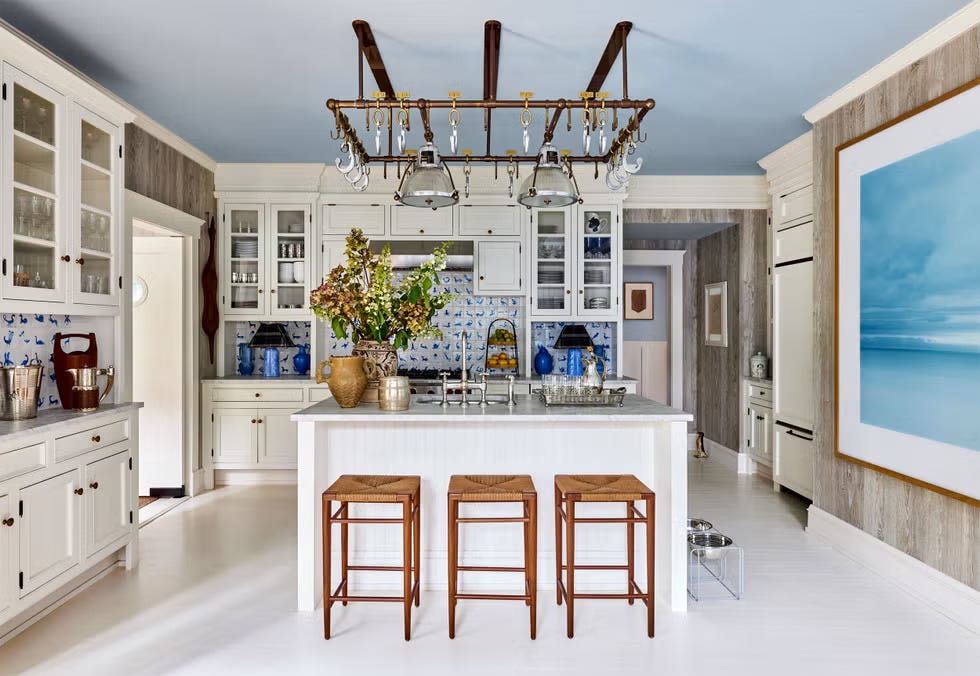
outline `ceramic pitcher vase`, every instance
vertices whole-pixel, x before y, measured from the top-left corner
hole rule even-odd
[[[398,361],[397,352],[390,343],[366,340],[359,340],[352,351],[352,356],[362,356],[364,360],[364,368],[368,383],[367,387],[362,398],[364,402],[378,402],[378,386],[381,378],[397,375]]]
[[[364,358],[360,356],[339,357],[335,356],[319,364],[316,373],[316,383],[327,383],[333,397],[342,408],[352,408],[358,406],[367,385],[367,378],[364,371]],[[329,368],[329,376],[324,375],[324,368]]]

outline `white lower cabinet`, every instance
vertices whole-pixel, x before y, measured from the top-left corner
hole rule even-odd
[[[81,522],[82,502],[81,469],[79,468],[21,489],[20,498],[23,509],[20,531],[20,596],[25,596],[80,563],[81,559]]]
[[[773,479],[776,484],[784,486],[809,499],[813,500],[814,474],[814,450],[812,437],[805,432],[777,424],[775,433],[774,446]]]
[[[129,567],[136,565],[137,522],[136,468],[138,429],[137,407],[125,406],[112,415],[97,413],[43,425],[44,411],[34,422],[38,432],[8,446],[0,434],[0,467],[20,469],[0,481],[0,639],[34,617],[32,606],[53,601],[52,593],[85,576],[85,572],[104,561],[124,560]],[[64,459],[55,452],[68,439],[80,436],[92,440],[92,447]],[[121,430],[122,439],[107,445],[105,435],[106,431]],[[43,451],[38,455],[32,451],[38,447]]]
[[[286,410],[282,411],[269,409],[261,413],[259,417],[258,446],[258,464],[267,466],[297,465],[297,425],[289,419],[296,410]]]
[[[216,408],[213,412],[213,427],[214,457],[215,463],[248,464],[255,464],[257,460],[257,417],[258,413],[256,409],[230,409]]]
[[[18,517],[13,510],[13,501],[9,494],[0,495],[0,616],[11,607],[14,599],[13,571],[14,559],[14,545],[17,537]]]
[[[755,458],[769,464],[772,458],[772,411],[771,407],[760,405],[754,402],[750,402],[747,408],[747,414],[748,418],[746,427],[749,433],[747,440],[749,453]]]
[[[130,454],[127,450],[86,465],[84,486],[86,502],[85,554],[87,559],[97,555],[105,548],[127,535],[134,520],[134,511],[130,496],[131,486]]]

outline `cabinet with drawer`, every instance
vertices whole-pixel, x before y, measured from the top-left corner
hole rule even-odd
[[[742,386],[742,395],[741,452],[748,454],[751,459],[757,463],[771,468],[773,461],[773,415],[771,382],[755,379],[744,379]]]
[[[121,420],[57,438],[55,442],[55,462],[61,461],[129,439],[129,425],[127,420]]]

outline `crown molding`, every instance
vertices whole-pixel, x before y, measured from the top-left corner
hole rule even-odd
[[[725,209],[766,209],[769,203],[766,179],[764,175],[712,176],[649,176],[641,175],[632,177],[629,187],[629,194],[623,206],[627,208]]]
[[[788,186],[800,186],[812,183],[813,167],[813,132],[809,131],[761,159],[757,162],[766,172],[766,179],[768,183],[768,190],[770,194],[781,192]]]
[[[324,163],[217,163],[215,171],[215,189],[217,193],[248,192],[292,192],[315,193],[320,191],[321,180],[327,168]]]
[[[980,23],[980,0],[974,0],[970,3],[869,70],[856,78],[806,111],[803,116],[808,121],[813,124],[902,70]]]

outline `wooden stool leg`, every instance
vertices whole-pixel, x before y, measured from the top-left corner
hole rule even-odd
[[[420,602],[420,591],[421,587],[420,582],[421,534],[421,494],[416,495],[415,511],[415,515],[413,527],[414,537],[414,563],[413,561],[415,590],[414,598],[415,606],[419,608]]]
[[[646,527],[647,545],[646,550],[647,564],[647,607],[648,637],[654,637],[655,581],[655,567],[654,563],[655,551],[655,496],[650,496],[646,501]]]
[[[568,638],[573,638],[574,632],[574,578],[575,572],[574,568],[575,558],[574,548],[575,532],[575,501],[569,496],[566,500],[566,522],[567,526],[566,541],[566,576],[567,632]]]
[[[628,576],[627,589],[627,593],[632,594],[635,574],[634,569],[635,534],[633,522],[627,522],[626,526],[627,530],[627,570]],[[628,519],[633,518],[632,510],[633,502],[626,502],[626,515]],[[627,604],[634,605],[634,599],[629,598]]]
[[[406,641],[410,640],[411,628],[412,589],[411,585],[412,577],[411,565],[412,561],[412,518],[411,499],[405,497],[402,501],[403,513],[403,595],[404,617],[404,636]]]
[[[322,545],[323,595],[323,609],[324,637],[326,641],[330,638],[331,581],[331,501],[325,497],[322,502]]]
[[[537,498],[535,494],[529,501],[530,535],[528,547],[529,584],[530,602],[530,637],[533,641],[536,637],[536,609],[537,605],[536,600],[537,594],[536,575],[537,553]]]
[[[556,596],[558,605],[562,605],[562,593],[561,589],[562,573],[563,552],[562,539],[562,530],[563,526],[561,512],[561,493],[556,483],[554,490],[555,532],[556,544],[555,551],[556,573]]]
[[[341,530],[341,578],[344,582],[342,589],[342,593],[345,597],[349,595],[348,586],[348,568],[349,564],[348,535],[348,523],[341,523],[340,532]],[[341,505],[342,509],[341,514],[342,518],[347,519],[349,515],[348,503],[342,501]],[[348,602],[343,600],[342,605],[347,606]]]
[[[530,554],[529,550],[530,534],[530,504],[528,498],[521,501],[522,515],[526,520],[522,523],[523,537],[523,563],[525,583],[525,590],[529,590],[530,576]],[[531,603],[530,598],[524,602],[526,606],[530,607]]]
[[[447,512],[448,526],[447,530],[448,536],[448,623],[449,636],[452,640],[455,635],[455,616],[456,600],[458,553],[458,528],[456,520],[458,502],[450,495],[448,499]]]

